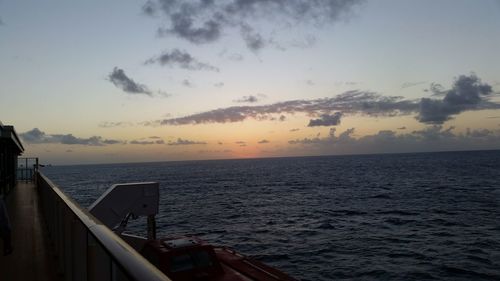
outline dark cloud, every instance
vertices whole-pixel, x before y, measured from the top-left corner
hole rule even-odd
[[[267,144],[271,142],[265,139],[262,140],[257,143],[260,144]]]
[[[241,0],[219,1],[204,1],[156,0],[146,2],[142,9],[145,14],[153,16],[160,14],[166,19],[165,25],[158,29],[158,35],[163,36],[172,35],[195,44],[211,43],[219,40],[225,30],[239,28],[242,38],[250,50],[257,51],[266,45],[266,41],[272,41],[272,38],[266,39],[261,35],[258,27],[262,26],[261,22],[266,22],[276,29],[285,27],[289,28],[305,24],[316,28],[325,25],[332,24],[344,16],[349,15],[352,7],[364,1],[358,0],[318,0],[314,1],[302,0]]]
[[[235,144],[241,144],[239,145],[243,144],[247,144],[246,143],[245,141],[236,141]]]
[[[214,86],[214,87],[221,88],[225,85],[224,84],[223,82],[217,82],[219,83],[215,83]]]
[[[324,114],[321,115],[319,119],[311,119],[308,125],[308,127],[322,126],[334,126],[339,125],[341,120],[342,114],[341,112],[337,112],[332,115]]]
[[[314,86],[315,84],[312,80],[308,80],[307,79],[306,84],[310,86]]]
[[[161,139],[161,137],[157,136],[150,136],[149,139]]]
[[[335,128],[330,129],[330,134],[326,137],[322,138],[318,137],[290,140],[289,144],[299,146],[293,150],[295,151],[300,147],[306,150],[323,153],[338,154],[381,153],[415,152],[430,151],[445,151],[479,149],[500,149],[500,131],[495,132],[486,129],[472,130],[468,129],[465,133],[454,133],[455,127],[444,128],[439,125],[433,125],[423,129],[414,131],[410,133],[398,134],[394,131],[384,130],[372,135],[367,135],[357,139],[353,136],[355,129],[351,128],[337,135]]]
[[[207,63],[201,62],[199,61],[190,54],[185,51],[182,51],[178,49],[173,49],[171,52],[165,51],[158,56],[153,57],[147,60],[144,64],[152,64],[157,63],[163,66],[167,65],[170,66],[177,66],[184,69],[193,70],[204,70],[220,72],[218,68]]]
[[[253,28],[246,24],[242,24],[241,27],[241,31],[242,37],[245,42],[247,47],[251,50],[255,52],[258,51],[264,47],[265,47],[266,43],[264,41],[263,37],[253,29]]]
[[[254,103],[259,101],[259,100],[256,96],[250,95],[248,96],[243,96],[242,98],[235,100],[234,101],[234,102],[243,103]]]
[[[170,141],[169,140],[168,145],[204,145],[208,143],[201,141],[196,141],[179,138],[175,141]]]
[[[71,134],[47,134],[37,128],[32,129],[32,130],[19,134],[20,136],[25,142],[35,144],[55,144],[78,145],[97,146],[101,146],[111,144],[122,144],[125,142],[118,140],[108,139],[104,139],[99,136],[93,136],[89,138],[82,138],[76,137]]]
[[[164,144],[164,141],[162,140],[158,140],[154,141],[150,140],[133,140],[129,142],[130,144],[141,145],[149,145],[160,144]]]
[[[407,128],[404,126],[397,128],[399,130],[404,130]]]
[[[152,97],[152,92],[144,85],[137,83],[127,76],[123,70],[115,67],[108,77],[109,81],[110,81],[117,87],[121,89],[125,92],[131,94],[144,94]]]
[[[402,100],[402,97],[384,97],[372,92],[360,91],[349,91],[335,97],[311,100],[293,100],[266,105],[250,106],[235,106],[226,108],[222,108],[178,118],[173,118],[161,120],[161,125],[175,125],[238,122],[250,118],[258,120],[271,120],[276,115],[300,113],[305,113],[311,116],[319,116],[323,114],[333,114],[336,112],[342,112],[348,114],[363,114],[375,116],[394,116],[404,114],[409,114],[418,110],[418,103],[412,101]]]
[[[103,144],[107,144],[111,145],[116,144],[124,144],[127,142],[123,141],[110,139],[106,139],[102,141]]]
[[[301,130],[298,128],[294,128],[289,130],[291,132],[295,132]]]
[[[478,77],[473,74],[469,76],[461,75],[455,81],[451,89],[446,91],[433,89],[433,93],[437,93],[445,96],[441,99],[422,98],[420,102],[419,114],[416,119],[423,123],[436,124],[441,124],[448,120],[452,119],[452,116],[460,113],[464,111],[486,109],[496,109],[500,108],[499,104],[493,103],[488,101],[488,97],[493,95],[493,91],[491,86],[485,83],[482,83]]]
[[[500,109],[500,104],[488,100],[494,94],[488,84],[483,83],[474,75],[469,76],[461,76],[456,80],[451,89],[446,91],[446,94],[439,99],[423,98],[419,100],[407,100],[400,96],[383,96],[373,92],[356,90],[348,91],[334,97],[310,100],[292,100],[265,105],[245,106],[235,106],[207,111],[182,117],[159,120],[162,125],[179,125],[194,124],[240,122],[247,119],[266,120],[275,120],[278,115],[300,113],[304,113],[312,117],[321,117],[314,124],[329,116],[332,121],[336,121],[335,114],[350,115],[358,114],[376,117],[386,117],[416,114],[417,120],[423,123],[440,124],[450,119],[455,115],[464,111],[490,109]]]

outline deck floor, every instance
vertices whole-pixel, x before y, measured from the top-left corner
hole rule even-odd
[[[12,242],[14,250],[12,254],[8,256],[3,256],[3,243],[0,243],[0,280],[13,281],[43,281],[62,280],[56,271],[56,262],[50,248],[47,234],[41,212],[35,185],[32,183],[19,182],[17,186],[5,199],[12,226]]]

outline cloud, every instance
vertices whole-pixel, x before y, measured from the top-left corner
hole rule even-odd
[[[242,98],[235,100],[234,101],[234,102],[243,103],[254,103],[259,101],[259,100],[256,96],[250,95],[248,96],[243,96]]]
[[[147,15],[154,16],[161,15],[165,24],[157,29],[157,33],[161,36],[167,36],[172,35],[195,44],[212,43],[218,41],[227,30],[239,28],[242,39],[250,50],[257,51],[265,46],[267,41],[273,40],[262,37],[260,27],[265,26],[273,26],[273,30],[267,33],[272,34],[275,29],[289,29],[301,25],[308,25],[314,28],[332,24],[349,14],[354,6],[360,4],[363,0],[319,0],[315,1],[301,0],[292,0],[288,1],[278,0],[251,0],[207,1],[155,0],[149,0],[143,7],[143,12]]]
[[[301,130],[298,128],[294,128],[289,130],[291,132],[295,132]]]
[[[265,139],[262,140],[257,143],[260,144],[267,144],[271,142]]]
[[[184,69],[193,70],[205,70],[219,72],[218,68],[207,63],[201,62],[199,61],[190,54],[185,51],[182,51],[178,49],[173,49],[171,52],[165,51],[158,56],[153,57],[147,60],[144,64],[152,64],[157,63],[163,66],[167,65],[170,66],[177,66]]]
[[[487,109],[496,109],[500,108],[499,104],[493,103],[488,101],[488,97],[494,94],[491,86],[481,82],[480,78],[473,74],[469,76],[461,75],[455,81],[451,89],[445,91],[438,89],[434,86],[433,93],[439,95],[445,95],[442,99],[421,98],[419,112],[419,113],[416,119],[423,123],[436,124],[441,124],[448,120],[452,119],[452,116],[460,113],[464,111]]]
[[[342,114],[341,112],[337,112],[332,115],[324,114],[321,115],[319,119],[311,119],[308,125],[308,127],[322,126],[334,126],[339,125],[341,120]]]
[[[126,127],[133,126],[134,124],[130,122],[114,122],[102,121],[104,122],[100,122],[98,126],[102,128],[106,128],[121,127]]]
[[[241,61],[245,58],[244,57],[242,54],[238,53],[232,53],[227,50],[228,49],[223,49],[222,51],[218,53],[218,55],[220,58],[224,58],[229,60],[232,61]]]
[[[199,150],[198,153],[201,154],[209,154],[226,153],[231,153],[232,151],[233,150],[226,149],[224,150]]]
[[[101,141],[103,142],[101,143],[110,145],[117,144],[124,144],[127,142],[118,140],[110,139],[106,139]]]
[[[160,139],[154,140],[147,140],[141,139],[143,140],[133,140],[129,142],[130,144],[141,145],[148,145],[161,144],[165,144],[164,140]]]
[[[434,124],[441,124],[462,112],[471,110],[500,109],[500,104],[489,101],[489,97],[494,95],[489,84],[481,83],[478,77],[473,74],[469,76],[459,76],[455,81],[451,89],[446,91],[439,99],[423,98],[419,100],[408,100],[400,96],[385,96],[370,91],[352,90],[333,97],[309,100],[293,100],[264,105],[226,107],[176,118],[157,120],[161,125],[180,125],[195,124],[241,122],[247,119],[264,120],[276,120],[277,115],[303,113],[312,117],[321,117],[313,121],[312,125],[321,123],[328,119],[333,124],[341,117],[355,114],[376,117],[388,117],[414,114],[417,120],[423,123]]]
[[[223,82],[216,82],[218,83],[214,83],[214,87],[221,88],[225,85],[224,84]]]
[[[191,80],[185,79],[182,81],[182,85],[189,88],[193,88],[194,86],[194,84],[190,81]]]
[[[201,141],[196,141],[179,138],[175,141],[170,141],[169,140],[168,145],[204,145],[208,143]]]
[[[399,130],[404,130],[407,128],[404,126],[396,128]]]
[[[256,52],[263,48],[266,44],[264,41],[263,37],[253,29],[253,28],[246,24],[242,24],[241,27],[241,33],[242,37],[245,42],[247,47],[251,50],[255,52]]]
[[[278,115],[300,113],[304,113],[311,116],[319,116],[325,114],[333,114],[336,112],[342,112],[346,114],[363,114],[375,116],[393,116],[415,112],[418,108],[418,104],[413,101],[402,100],[402,97],[384,97],[372,92],[360,91],[349,91],[335,97],[311,100],[293,100],[266,105],[246,106],[235,106],[217,109],[195,114],[177,118],[164,119],[160,121],[162,125],[176,125],[237,122],[252,118],[258,120],[275,120],[271,118],[280,118],[280,116],[273,117],[273,115]]]
[[[144,85],[137,83],[130,78],[125,74],[124,70],[114,67],[113,71],[108,75],[108,79],[117,87],[121,89],[125,92],[131,94],[144,94],[152,97],[152,92]]]
[[[335,154],[383,153],[415,152],[432,151],[445,151],[479,149],[496,149],[500,148],[500,131],[494,132],[490,130],[484,129],[475,130],[467,129],[465,133],[454,133],[455,128],[451,127],[445,128],[439,125],[434,125],[410,133],[398,134],[394,131],[384,130],[372,135],[368,135],[358,138],[353,137],[355,129],[351,128],[344,131],[337,135],[335,128],[330,129],[330,134],[326,137],[322,138],[318,137],[290,140],[288,144],[297,145],[294,151],[300,148],[306,150],[320,153]]]
[[[403,89],[416,86],[419,85],[427,83],[424,81],[420,81],[418,82],[406,82],[401,85],[402,90]]]
[[[110,144],[124,144],[124,141],[109,139],[104,139],[100,136],[93,136],[89,138],[82,138],[76,137],[71,134],[47,134],[37,128],[33,128],[35,129],[19,134],[19,135],[25,142],[33,144],[56,144],[77,145],[98,146],[102,146]]]

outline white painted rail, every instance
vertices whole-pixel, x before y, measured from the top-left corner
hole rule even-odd
[[[119,281],[123,280],[132,281],[138,280],[157,281],[167,281],[171,280],[145,259],[129,245],[86,210],[64,193],[43,174],[37,172],[37,185],[41,203],[50,238],[54,245],[57,258],[58,272],[67,280],[84,281]]]

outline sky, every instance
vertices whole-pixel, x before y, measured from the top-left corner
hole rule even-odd
[[[14,125],[26,149],[24,156],[40,157],[43,163],[72,164],[242,158],[494,149],[500,148],[500,0],[495,0],[376,0],[288,0],[194,0],[190,1],[164,0],[54,1],[0,0],[0,121],[7,125]]]

